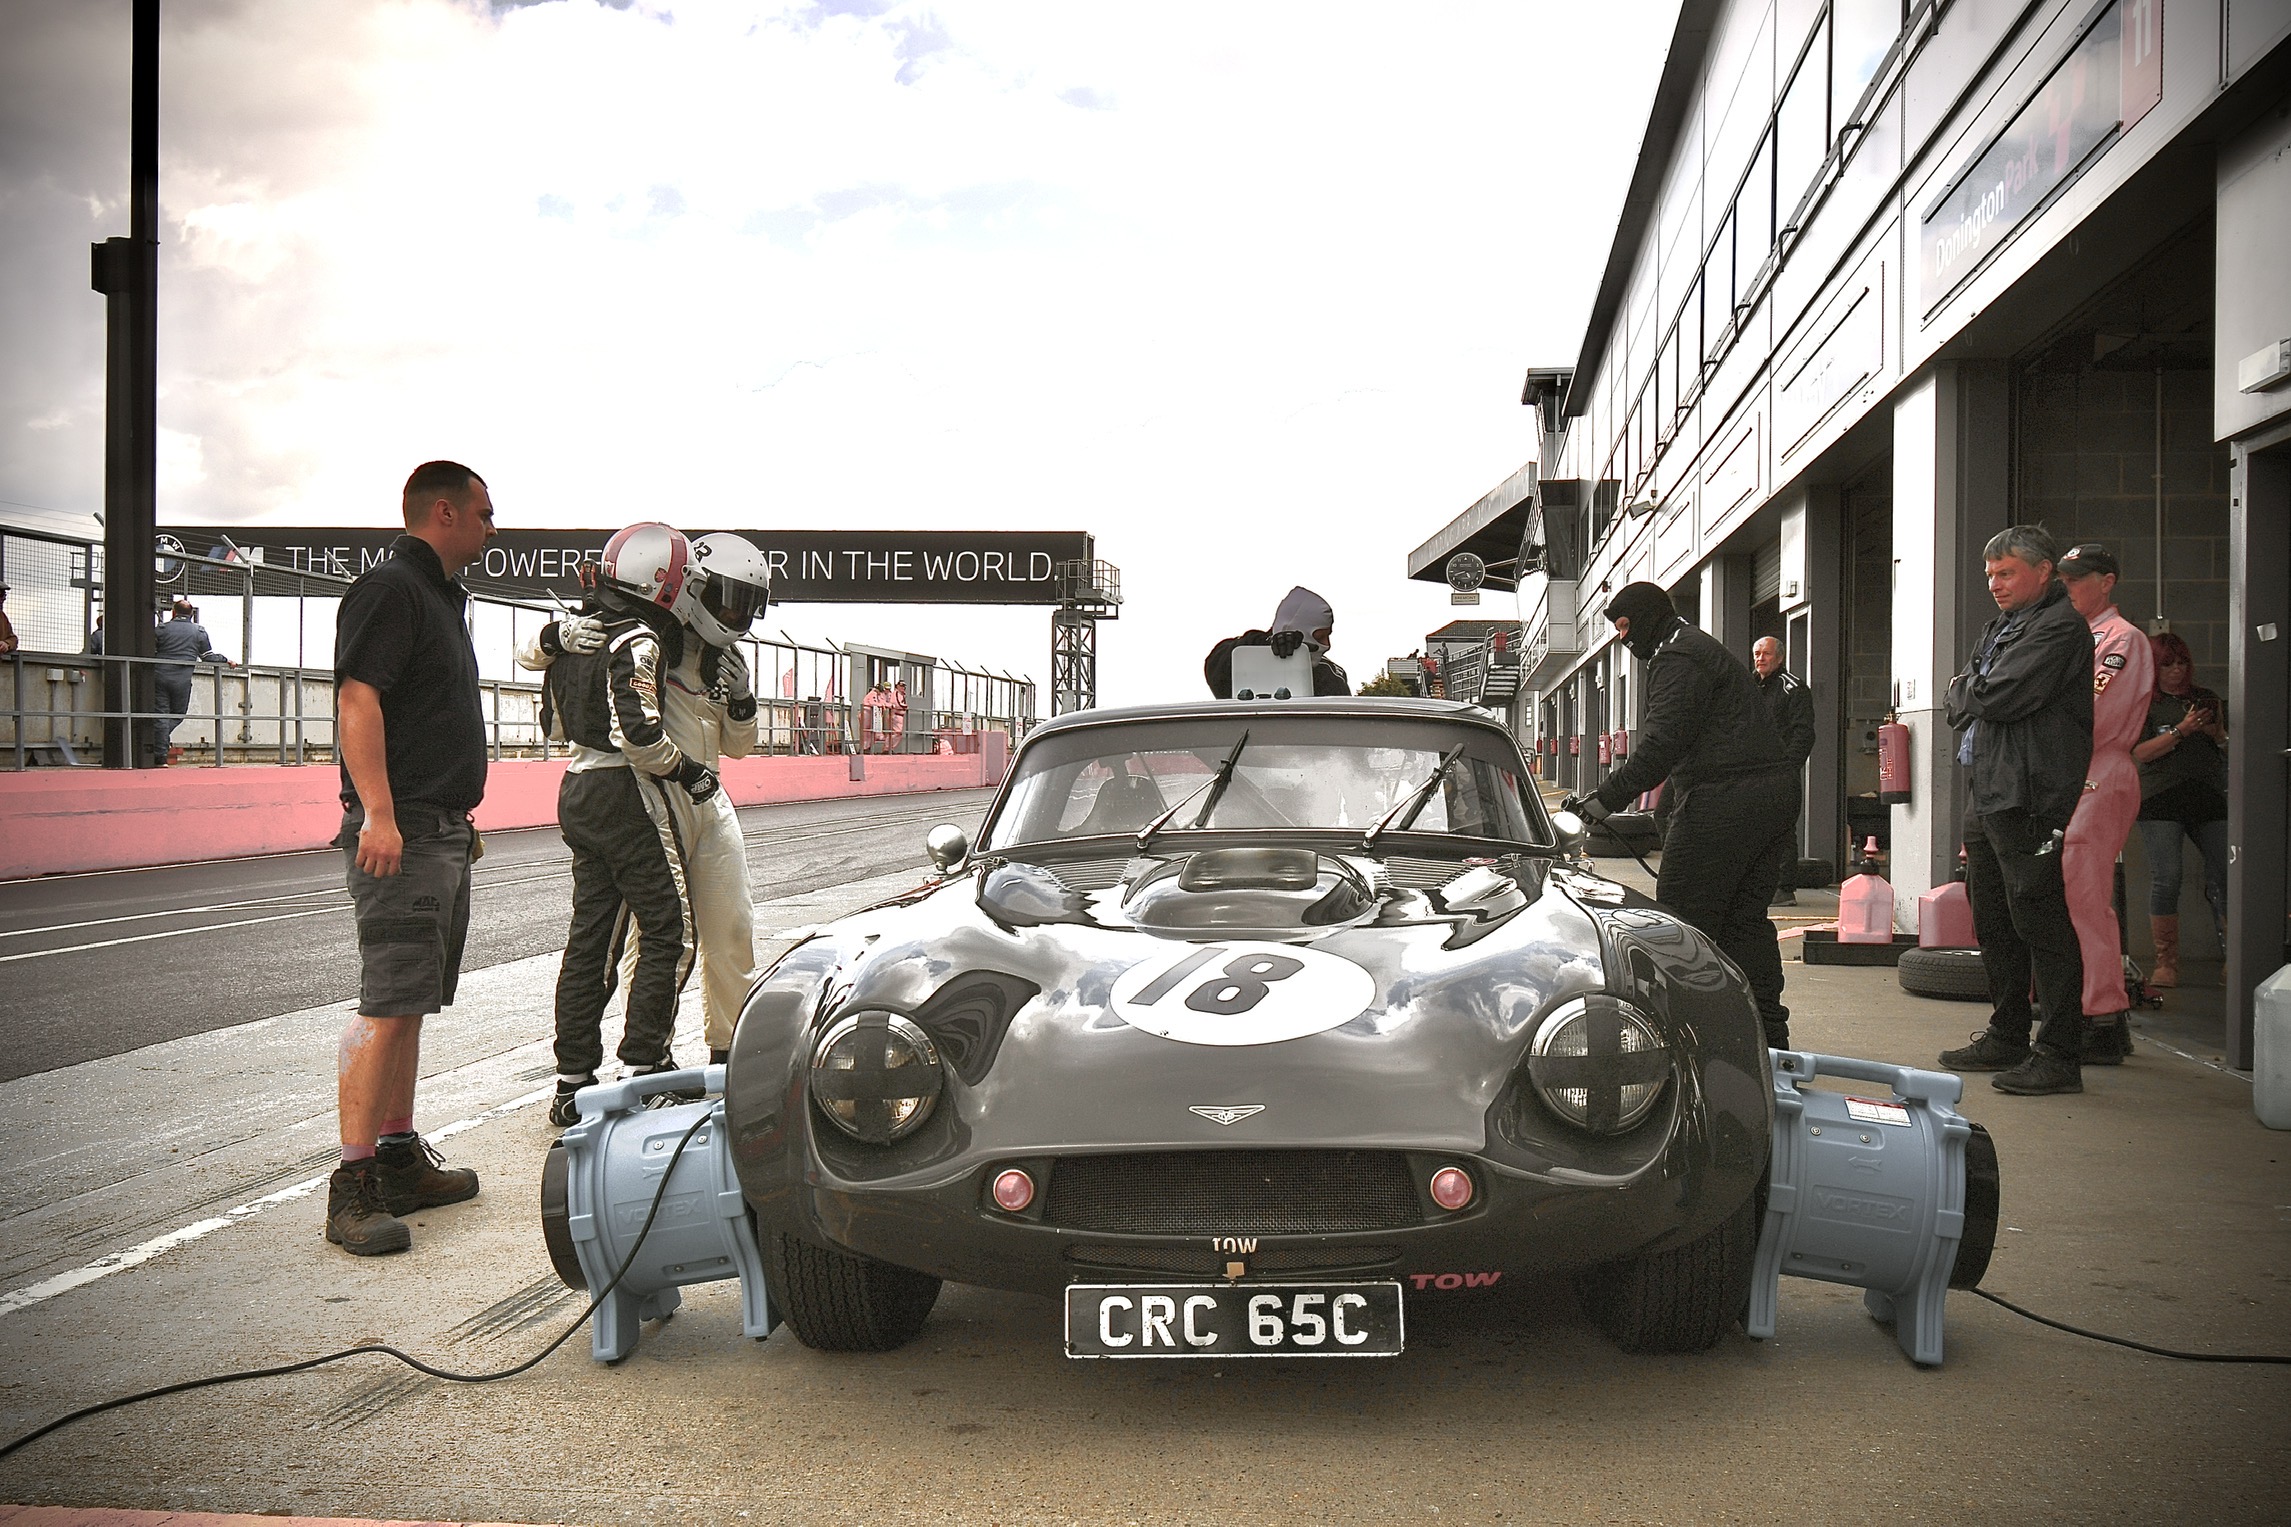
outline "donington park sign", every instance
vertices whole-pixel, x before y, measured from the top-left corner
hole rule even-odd
[[[1093,557],[1093,537],[1081,532],[843,531],[740,531],[768,557],[773,570],[773,600],[785,603],[1059,604],[1060,564]],[[384,558],[398,530],[255,526],[168,526],[159,528],[192,551],[224,556],[232,550],[274,569],[354,577]],[[581,563],[598,561],[613,531],[504,528],[465,576],[479,590],[518,599],[574,598]]]

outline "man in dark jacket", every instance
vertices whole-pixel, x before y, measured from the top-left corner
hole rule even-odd
[[[1770,716],[1782,739],[1788,762],[1802,771],[1814,742],[1813,698],[1807,686],[1785,668],[1782,644],[1774,636],[1761,637],[1752,645],[1752,666]],[[1795,888],[1796,854],[1784,857],[1781,876],[1771,905],[1796,905]]]
[[[228,663],[228,659],[214,650],[209,634],[198,621],[195,606],[178,599],[172,607],[170,620],[156,624],[154,652],[160,662],[155,669],[154,688],[157,709],[165,719],[157,724],[155,764],[164,765],[170,761],[171,739],[181,717],[187,714],[191,696],[194,662]]]
[[[1986,627],[1964,672],[1952,679],[1946,696],[1946,719],[1963,734],[1958,759],[1969,771],[1965,841],[1968,891],[1993,1003],[1989,1026],[1967,1047],[1942,1053],[1940,1063],[1954,1071],[1996,1071],[1995,1088],[2022,1096],[2082,1092],[2079,1060],[2084,1038],[2082,957],[2063,887],[2061,845],[2085,782],[2093,746],[2093,639],[2054,573],[2058,548],[2041,527],[2015,526],[1994,536],[1984,548],[1989,588],[2000,614]],[[2047,1019],[2032,1048],[2031,974]]]
[[[1795,853],[1801,782],[1750,670],[1713,637],[1679,618],[1664,588],[1640,581],[1619,590],[1604,611],[1628,647],[1646,666],[1641,734],[1628,758],[1591,796],[1570,804],[1596,821],[1667,778],[1677,804],[1662,854],[1657,899],[1712,939],[1745,973],[1758,1005],[1769,1047],[1788,1047],[1788,1009],[1782,1004],[1783,974],[1775,929],[1766,914],[1785,858]]]

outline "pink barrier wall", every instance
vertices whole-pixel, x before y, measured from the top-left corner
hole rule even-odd
[[[42,770],[0,775],[0,879],[246,857],[322,848],[340,828],[337,768],[316,764],[132,771]],[[1000,783],[1006,764],[1003,733],[990,733],[977,754],[868,756],[863,782],[850,779],[851,758],[776,756],[725,761],[721,777],[735,804],[753,805],[972,788]],[[510,760],[489,767],[486,799],[475,817],[485,830],[552,825],[563,761]]]

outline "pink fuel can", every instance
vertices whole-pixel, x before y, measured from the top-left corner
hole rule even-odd
[[[1848,879],[1841,888],[1840,895],[1837,939],[1842,944],[1891,944],[1894,934],[1894,888],[1876,872],[1874,861],[1865,857],[1861,872]],[[1865,855],[1875,852],[1874,836],[1865,850]]]
[[[1965,883],[1952,881],[1923,893],[1918,899],[1917,929],[1919,946],[1923,948],[1975,948],[1978,944]]]

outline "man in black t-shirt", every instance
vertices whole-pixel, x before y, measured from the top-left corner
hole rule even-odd
[[[337,740],[345,815],[340,836],[359,935],[361,970],[358,1010],[340,1041],[337,1084],[342,1161],[330,1180],[325,1239],[361,1256],[406,1250],[412,1238],[401,1216],[476,1196],[476,1173],[447,1169],[412,1127],[422,1019],[452,1002],[468,924],[472,863],[480,849],[470,814],[483,798],[486,742],[476,660],[466,621],[467,595],[454,576],[480,556],[494,533],[492,503],[484,480],[459,463],[430,462],[414,470],[402,493],[405,536],[344,594],[336,620]]]

